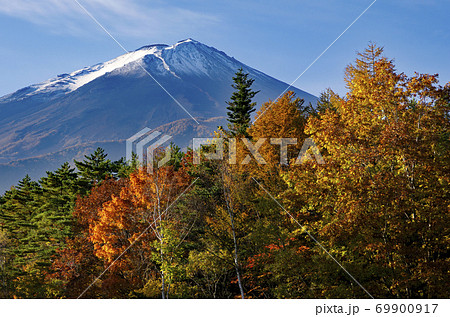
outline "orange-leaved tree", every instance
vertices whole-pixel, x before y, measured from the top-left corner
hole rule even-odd
[[[71,298],[76,298],[83,293],[86,288],[101,274],[105,267],[105,263],[94,254],[94,246],[90,239],[89,227],[94,225],[99,218],[99,212],[105,203],[109,201],[113,195],[119,195],[121,190],[126,185],[126,180],[122,179],[119,180],[109,179],[104,181],[99,185],[92,188],[91,193],[88,195],[77,199],[75,208],[73,213],[74,221],[74,235],[67,240],[65,248],[58,250],[51,267],[53,272],[51,277],[62,281],[64,286],[64,290],[61,296]],[[116,292],[110,292],[115,287],[103,288],[99,288],[99,282],[90,288],[83,296],[85,298],[94,298],[101,297],[108,298],[116,296]],[[114,285],[121,278],[116,275],[107,273],[102,278],[103,284]]]
[[[154,285],[160,285],[163,299],[169,296],[171,281],[171,264],[178,245],[183,239],[181,230],[177,227],[178,221],[176,204],[179,197],[189,184],[190,178],[183,167],[177,170],[170,166],[163,166],[150,174],[146,170],[142,169],[131,174],[128,183],[121,191],[119,195],[113,195],[111,200],[103,205],[99,213],[99,218],[90,229],[90,238],[94,245],[96,256],[104,260],[108,265],[112,264],[110,269],[114,272],[121,272],[122,276],[135,290],[142,287],[152,279],[156,278],[158,282]]]

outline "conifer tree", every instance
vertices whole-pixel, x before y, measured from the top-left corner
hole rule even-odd
[[[79,171],[81,176],[83,180],[87,182],[91,185],[95,183],[99,183],[108,177],[115,177],[123,168],[125,164],[123,159],[113,162],[111,160],[107,159],[107,155],[103,149],[99,147],[93,154],[89,155],[85,155],[85,160],[79,161],[74,160],[76,166]]]
[[[84,190],[81,186],[77,174],[74,169],[66,161],[59,169],[54,172],[47,172],[47,176],[40,180],[42,191],[34,200],[39,202],[38,215],[35,220],[39,227],[42,228],[46,236],[55,239],[57,243],[63,242],[64,238],[70,234],[72,221],[72,211],[78,195],[84,193]]]
[[[30,254],[34,253],[36,248],[35,241],[31,237],[36,228],[32,221],[35,214],[35,209],[36,205],[33,198],[35,193],[40,190],[39,184],[26,175],[19,183],[4,194],[2,205],[0,207],[0,221],[1,229],[5,235],[8,242],[4,249],[5,261],[3,262],[2,283],[4,288],[2,292],[2,296],[9,297],[21,293],[17,289],[21,281],[25,280],[27,266],[30,262]]]
[[[9,258],[7,252],[9,241],[6,231],[0,228],[0,298],[6,298],[7,296],[8,277],[6,267],[7,269],[7,263]],[[1,202],[1,197],[0,199],[0,204]]]
[[[248,79],[248,73],[244,73],[242,68],[240,68],[233,78],[234,84],[231,86],[236,90],[231,97],[231,101],[227,102],[229,112],[227,112],[230,132],[233,135],[247,135],[246,131],[250,124],[251,119],[250,117],[251,113],[255,111],[256,102],[252,102],[252,98],[260,91],[254,91],[251,89],[254,79]]]
[[[66,162],[56,172],[47,172],[47,176],[42,178],[39,183],[32,181],[28,175],[9,191],[5,193],[4,202],[0,207],[0,222],[7,235],[8,241],[6,253],[8,260],[6,264],[5,276],[8,293],[20,298],[40,298],[53,296],[54,292],[52,282],[46,280],[55,251],[65,245],[65,241],[72,231],[72,211],[77,196],[84,191],[79,183],[78,176]]]

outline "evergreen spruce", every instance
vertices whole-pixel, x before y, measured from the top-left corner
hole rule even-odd
[[[25,281],[37,289],[36,285],[32,283],[26,278],[28,269],[32,264],[36,250],[38,249],[37,241],[32,238],[36,229],[33,219],[36,214],[36,204],[34,200],[35,195],[40,189],[39,184],[26,175],[19,183],[4,194],[0,208],[0,223],[4,238],[8,239],[4,243],[2,267],[2,297],[11,297],[11,294],[18,295],[21,291],[18,290],[19,284]]]
[[[229,112],[227,112],[230,132],[232,136],[241,135],[247,136],[247,129],[250,125],[251,117],[250,118],[251,113],[255,111],[256,102],[252,102],[252,98],[260,91],[252,91],[251,87],[255,79],[249,79],[247,73],[244,73],[242,68],[240,68],[233,78],[234,84],[231,86],[236,90],[231,97],[231,101],[227,102]]]
[[[38,215],[33,219],[45,233],[43,239],[50,238],[54,240],[53,245],[62,243],[65,237],[70,235],[72,222],[72,211],[78,195],[83,194],[84,190],[81,186],[74,168],[72,168],[66,161],[59,169],[54,172],[47,172],[47,177],[41,178],[40,183],[43,191],[34,199],[39,202]]]
[[[125,165],[125,161],[123,159],[113,162],[111,160],[107,159],[107,155],[103,149],[99,147],[93,154],[89,155],[85,155],[85,160],[79,161],[74,160],[76,166],[80,173],[82,180],[88,183],[88,187],[92,186],[95,183],[99,183],[106,179],[104,178],[116,177]]]

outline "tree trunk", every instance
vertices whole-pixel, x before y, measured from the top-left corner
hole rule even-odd
[[[226,202],[227,208],[228,213],[230,218],[234,247],[234,264],[237,276],[239,289],[240,289],[241,298],[243,299],[245,298],[242,284],[240,272],[239,267],[238,252],[238,248],[235,228],[234,223],[234,214],[232,206],[231,197],[231,193],[227,192],[227,182],[225,174],[228,170],[224,171],[228,167],[224,166],[224,170],[222,176],[223,176],[223,183],[224,197]]]
[[[232,215],[229,210],[229,213],[231,221],[232,230],[234,246],[234,260],[236,272],[238,280],[238,283],[241,295],[241,298],[244,299],[244,293],[242,285],[241,278],[239,270],[238,251],[237,241],[234,226],[234,219],[233,215]]]

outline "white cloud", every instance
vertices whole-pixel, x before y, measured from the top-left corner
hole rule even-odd
[[[172,6],[151,6],[138,0],[77,0],[109,30],[116,35],[138,37],[149,37],[157,35],[171,35],[180,32],[192,32],[217,23],[218,17]],[[86,22],[90,19],[74,0],[0,0],[0,13],[23,19],[32,23],[48,27],[54,32],[76,34],[90,33],[95,26],[93,21]]]

